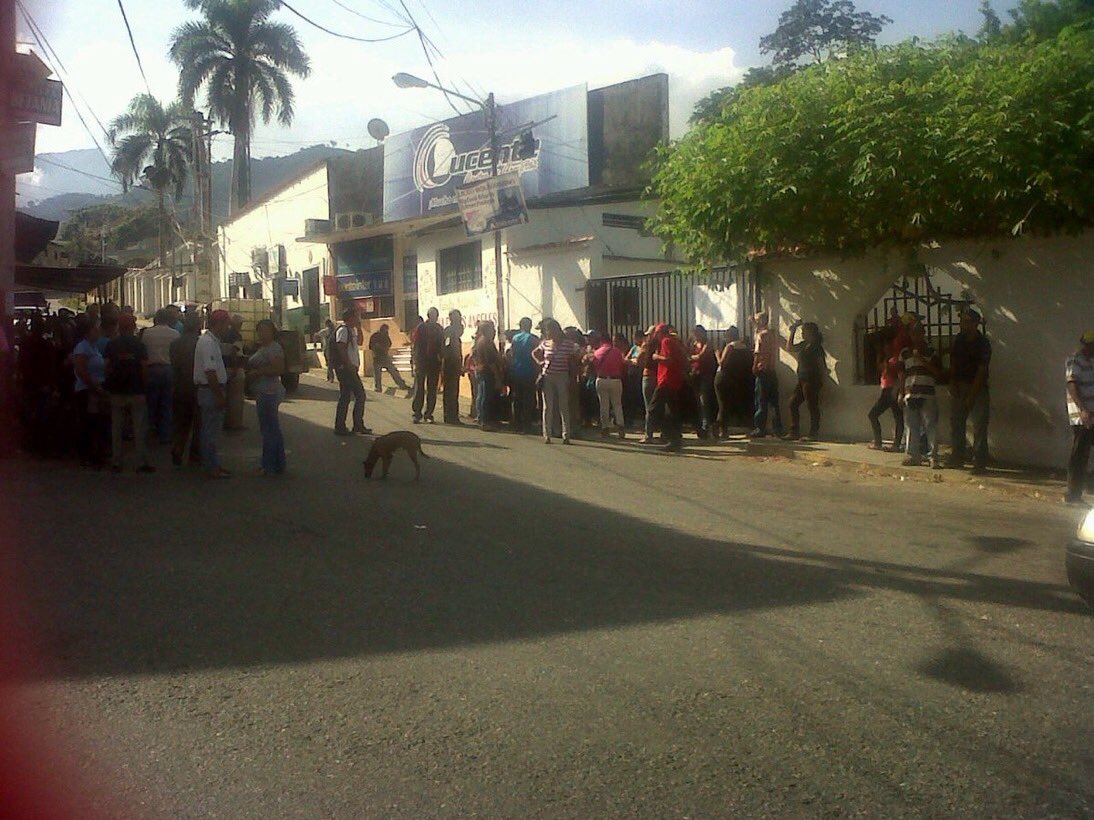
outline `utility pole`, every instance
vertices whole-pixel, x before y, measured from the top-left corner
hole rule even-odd
[[[494,252],[497,322],[497,330],[499,346],[503,344],[503,334],[506,329],[504,310],[505,304],[503,287],[501,237],[500,229],[494,228]],[[486,115],[491,151],[491,178],[497,178],[499,169],[499,146],[497,130],[497,113],[494,92],[488,95],[484,108]]]
[[[14,310],[13,293],[14,289],[15,245],[15,175],[6,168],[0,171],[0,320],[6,324],[1,332],[6,332]],[[9,91],[14,80],[16,27],[15,22],[15,3],[0,1],[0,89],[4,90],[0,104],[0,137],[5,145],[10,144],[9,136],[15,127],[9,107]],[[0,385],[0,392],[5,392],[5,385]]]

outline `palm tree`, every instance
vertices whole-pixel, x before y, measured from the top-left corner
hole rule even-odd
[[[279,123],[286,126],[292,123],[294,94],[289,75],[305,78],[310,72],[310,62],[291,25],[269,21],[270,15],[281,7],[280,0],[186,0],[188,7],[200,9],[204,19],[184,23],[173,32],[169,56],[180,67],[179,88],[183,101],[191,105],[196,94],[204,85],[210,114],[234,136],[232,190],[232,210],[239,210],[250,198],[250,140],[257,113],[263,123],[269,123],[275,114]]]
[[[181,197],[186,182],[193,151],[193,135],[191,130],[189,109],[177,101],[164,106],[151,94],[139,94],[132,99],[126,111],[111,122],[108,136],[113,149],[111,172],[119,178],[125,190],[142,180],[156,192],[159,212],[158,253],[160,264],[164,265],[164,226],[166,219],[166,192],[171,189],[176,201]]]

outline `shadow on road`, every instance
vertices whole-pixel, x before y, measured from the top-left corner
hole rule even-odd
[[[421,483],[410,484],[408,463],[396,459],[389,482],[366,482],[359,471],[364,441],[334,441],[328,429],[284,414],[292,474],[283,480],[242,477],[215,485],[177,473],[144,481],[34,468],[29,479],[11,489],[23,523],[21,578],[34,612],[29,616],[45,658],[41,676],[132,674],[298,662],[533,638],[545,635],[839,601],[873,589],[1063,612],[1083,612],[1060,586],[696,537],[607,508],[440,459],[424,463]],[[924,672],[942,678],[954,674],[955,659],[943,656]],[[49,498],[66,503],[65,521],[56,521]],[[984,669],[983,680],[1006,681],[1006,672]],[[118,528],[87,525],[117,519]]]

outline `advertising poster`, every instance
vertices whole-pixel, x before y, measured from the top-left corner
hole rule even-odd
[[[528,214],[518,173],[514,172],[502,176],[490,178],[457,188],[458,203],[465,222],[467,236],[473,236],[528,222]]]

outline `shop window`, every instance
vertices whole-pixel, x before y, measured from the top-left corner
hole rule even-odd
[[[954,337],[960,332],[960,314],[964,308],[975,305],[967,292],[953,293],[959,286],[943,273],[923,267],[919,272],[905,276],[896,282],[883,297],[856,322],[856,378],[859,383],[876,384],[880,381],[880,363],[904,315],[913,314],[924,324],[929,342],[942,355],[944,367],[949,368],[949,351]]]
[[[439,294],[444,294],[482,289],[482,249],[481,242],[474,242],[440,250],[437,259],[437,285]]]

